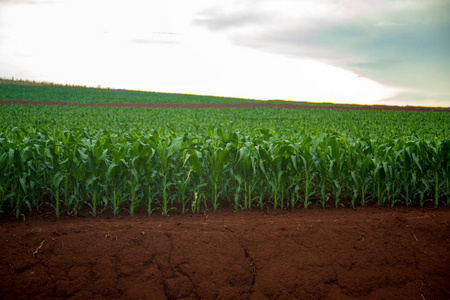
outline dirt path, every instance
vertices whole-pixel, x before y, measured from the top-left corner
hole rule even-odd
[[[71,106],[111,107],[125,107],[148,108],[273,108],[296,109],[326,109],[349,110],[391,110],[414,111],[425,111],[446,112],[450,112],[450,109],[439,109],[409,106],[405,107],[395,106],[377,105],[367,106],[369,105],[351,106],[321,105],[302,105],[291,103],[286,101],[266,102],[253,102],[231,103],[214,103],[192,104],[171,104],[151,103],[143,104],[121,103],[93,104],[80,104],[65,102],[37,101],[20,100],[0,100],[0,105],[48,105]]]
[[[356,209],[317,209],[286,211],[281,210],[233,212],[225,207],[216,213],[211,213],[149,217],[144,214],[114,217],[106,213],[96,217],[62,217],[58,220],[48,214],[29,216],[25,222],[9,219],[0,221],[0,295],[5,299],[260,299],[448,299],[450,295],[450,209],[445,207],[437,208],[388,208],[366,207]]]

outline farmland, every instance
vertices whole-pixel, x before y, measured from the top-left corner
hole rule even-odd
[[[369,200],[381,206],[397,204],[423,206],[427,200],[436,205],[450,205],[450,113],[393,111],[276,109],[257,108],[239,109],[147,109],[112,107],[58,106],[31,105],[19,106],[3,106],[0,112],[1,128],[0,163],[4,171],[1,175],[0,208],[8,208],[18,219],[24,210],[37,210],[44,205],[52,206],[57,217],[63,212],[76,216],[80,207],[90,207],[90,213],[95,215],[106,209],[113,209],[115,214],[124,213],[134,214],[134,210],[145,207],[149,216],[156,210],[164,215],[173,210],[200,212],[201,208],[217,210],[220,205],[233,206],[235,210],[244,210],[253,207],[293,208],[314,206],[333,207],[365,205]],[[58,87],[73,92],[77,89]],[[82,92],[80,98],[90,100]],[[23,87],[27,89],[44,87]]]
[[[279,230],[290,232],[290,237],[302,238],[299,231],[316,239],[306,227],[295,227],[302,223],[296,213],[303,213],[307,220],[302,226],[313,226],[322,213],[328,224],[339,218],[351,220],[353,212],[400,233],[406,226],[417,226],[411,219],[429,218],[433,214],[437,219],[423,223],[430,230],[439,230],[434,239],[425,239],[421,232],[409,231],[415,242],[414,248],[398,237],[398,242],[413,252],[425,247],[424,241],[441,248],[434,253],[449,253],[448,206],[450,206],[450,113],[433,111],[331,109],[306,109],[310,104],[296,104],[305,109],[266,108],[179,108],[177,109],[100,106],[101,107],[84,106],[80,104],[130,104],[133,103],[202,104],[202,103],[261,103],[257,100],[52,86],[0,85],[0,100],[67,102],[78,105],[0,105],[0,210],[3,217],[28,221],[47,232],[53,230],[42,223],[43,216],[75,223],[76,217],[92,218],[90,222],[98,225],[102,216],[138,223],[145,231],[126,231],[126,234],[141,234],[129,241],[139,243],[147,232],[188,217],[198,223],[192,231],[213,219],[210,235],[223,229],[226,233],[223,238],[238,247],[237,257],[230,259],[242,260],[242,271],[229,271],[234,274],[242,272],[243,282],[248,281],[253,288],[239,286],[237,297],[249,297],[255,285],[257,271],[253,264],[263,264],[263,258],[251,258],[250,253],[260,253],[255,244],[251,251],[242,245],[252,241],[244,229],[221,217],[230,214],[231,218],[246,227],[235,213],[252,218],[261,212],[269,212]],[[375,240],[378,231],[345,227],[346,221],[337,222],[335,229]],[[358,298],[369,291],[345,290],[342,278],[339,288],[313,297],[339,296],[339,293]],[[166,278],[164,289],[167,289],[171,279],[189,278],[199,298],[201,289],[187,270],[178,270],[178,275],[159,275]],[[449,286],[436,285],[442,278],[427,287],[431,295],[440,295]],[[410,218],[399,217],[402,223],[394,226],[396,218],[389,217],[388,223],[381,214],[409,214]],[[164,240],[178,233],[172,232],[176,225],[155,234]],[[268,297],[284,297],[279,291],[260,292]],[[416,275],[429,284],[428,270]],[[337,282],[340,275],[328,274],[330,282]],[[405,278],[390,293],[393,295],[400,290]],[[120,236],[120,233],[98,232],[104,236]],[[259,226],[257,220],[248,229],[253,232]],[[333,226],[324,236],[332,239]],[[411,262],[408,258],[400,265],[406,268]],[[283,227],[288,217],[296,220]],[[192,297],[192,291],[185,292],[185,298]],[[63,233],[56,231],[53,241]],[[144,216],[152,225],[144,225]],[[429,260],[438,265],[444,261]],[[72,232],[65,226],[62,232]],[[176,295],[165,295],[167,298],[176,298]],[[443,269],[439,276],[447,276]],[[292,286],[289,293],[297,293]],[[368,252],[365,250],[360,253],[364,257]],[[35,244],[39,238],[33,234]]]

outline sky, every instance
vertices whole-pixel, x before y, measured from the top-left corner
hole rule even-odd
[[[126,1],[104,0],[0,0],[0,77],[162,92],[199,94],[268,100],[275,99],[298,101],[371,104],[438,106],[450,107],[450,0],[366,0],[224,0],[220,1],[200,0],[132,0]]]

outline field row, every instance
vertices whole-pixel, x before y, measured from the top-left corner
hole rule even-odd
[[[113,103],[136,103],[140,104],[145,103],[184,104],[227,103],[260,102],[265,102],[267,101],[240,98],[196,95],[170,93],[152,92],[129,90],[91,88],[80,86],[67,86],[43,82],[43,83],[28,81],[13,81],[0,78],[0,100],[18,100],[49,101],[66,102],[83,104],[90,103],[100,104]],[[342,106],[338,104],[324,103],[292,102],[291,103],[306,106],[310,105],[319,106]]]
[[[367,139],[360,137],[356,139],[336,133],[324,133],[317,135],[299,135],[289,138],[280,138],[274,131],[263,129],[257,130],[251,135],[244,135],[239,132],[218,128],[203,134],[160,134],[156,129],[146,133],[129,131],[123,132],[100,130],[89,132],[82,129],[64,129],[42,132],[32,128],[14,127],[0,137],[0,206],[13,212],[16,218],[20,217],[24,208],[31,210],[51,204],[57,217],[63,212],[76,215],[82,206],[89,206],[93,216],[110,207],[116,215],[125,209],[132,215],[137,208],[145,206],[149,215],[156,209],[165,215],[177,206],[183,214],[187,209],[197,213],[203,208],[217,209],[221,204],[231,205],[237,210],[255,207],[292,208],[301,207],[306,208],[313,204],[338,207],[345,205],[364,205],[371,200],[382,206],[400,202],[406,205],[424,205],[425,201],[431,201],[436,206],[443,204],[450,205],[450,140],[427,140],[410,137],[399,139]]]
[[[145,207],[150,215],[155,208],[166,214],[176,206],[182,213],[187,210],[198,211],[205,206],[214,210],[220,205],[231,205],[237,210],[256,206],[281,208],[317,205],[334,207],[364,205],[369,201],[374,201],[380,205],[393,205],[399,201],[407,205],[422,205],[427,201],[440,205],[449,205],[449,165],[450,113],[387,111],[298,110],[256,108],[252,109],[142,109],[135,108],[9,105],[0,108],[0,209],[11,211],[18,218],[25,209],[33,210],[50,204],[57,215],[64,213],[77,214],[82,207],[88,207],[94,216],[107,207],[117,213],[126,210],[132,215],[137,207]],[[10,90],[12,98],[34,96],[46,100],[67,100],[56,95],[71,95],[73,101],[116,102],[150,101],[146,93],[55,87],[22,87],[21,94],[15,89]],[[193,100],[184,94],[176,102],[184,103]],[[4,86],[0,86],[2,98],[9,93]],[[40,92],[34,88],[46,88]]]
[[[367,139],[398,139],[406,137],[414,137],[427,140],[442,140],[450,138],[450,113],[387,111],[353,111],[312,109],[302,110],[255,108],[241,109],[237,108],[221,109],[206,108],[202,109],[157,109],[102,107],[85,107],[30,105],[5,105],[0,107],[0,132],[12,139],[14,134],[10,133],[13,128],[22,128],[28,132],[39,131],[46,135],[55,130],[83,130],[90,134],[100,130],[107,130],[119,134],[134,133],[147,133],[155,129],[163,135],[169,134],[180,136],[187,132],[202,135],[207,134],[216,128],[222,128],[240,133],[244,135],[254,135],[260,130],[269,130],[275,138],[290,139],[306,135],[317,136],[324,132],[334,132],[343,136],[355,138],[363,137]]]
[[[28,86],[20,85],[2,84],[0,79],[0,99],[5,100],[18,100],[50,101],[79,103],[178,103],[230,103],[254,101],[254,100],[225,97],[202,96],[181,94],[150,92],[122,90],[103,89],[79,87],[51,86]]]

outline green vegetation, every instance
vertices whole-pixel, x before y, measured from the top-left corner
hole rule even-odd
[[[175,104],[182,104],[217,103],[266,102],[267,101],[248,99],[211,96],[190,95],[182,94],[150,92],[126,90],[106,89],[78,86],[64,85],[45,82],[25,81],[9,80],[0,78],[0,100],[16,100],[47,101],[77,103],[81,104],[90,103],[100,104],[113,103],[131,103],[135,104],[152,103]],[[324,106],[342,106],[337,104],[325,103],[290,102],[290,104]],[[268,102],[273,103],[280,103],[280,101],[273,100]]]
[[[8,81],[0,81],[0,100],[18,100],[45,101],[65,102],[76,103],[94,103],[98,104],[111,103],[160,103],[169,104],[192,103],[236,103],[254,101],[256,100],[221,97],[178,94],[137,91],[91,88],[76,86],[70,87],[59,85],[43,84],[28,82],[28,85],[18,85]]]
[[[381,206],[401,203],[405,205],[424,205],[427,201],[435,205],[450,205],[450,114],[429,112],[257,109],[148,109],[102,107],[6,105],[0,107],[0,210],[12,212],[19,219],[25,210],[33,211],[49,205],[53,208],[56,216],[63,214],[76,215],[86,207],[93,216],[110,209],[115,215],[122,213],[134,214],[138,208],[145,209],[149,215],[156,212],[166,215],[172,210],[200,212],[204,209],[216,210],[222,206],[231,206],[237,211],[254,207],[283,209],[291,208],[358,206],[373,202]]]

